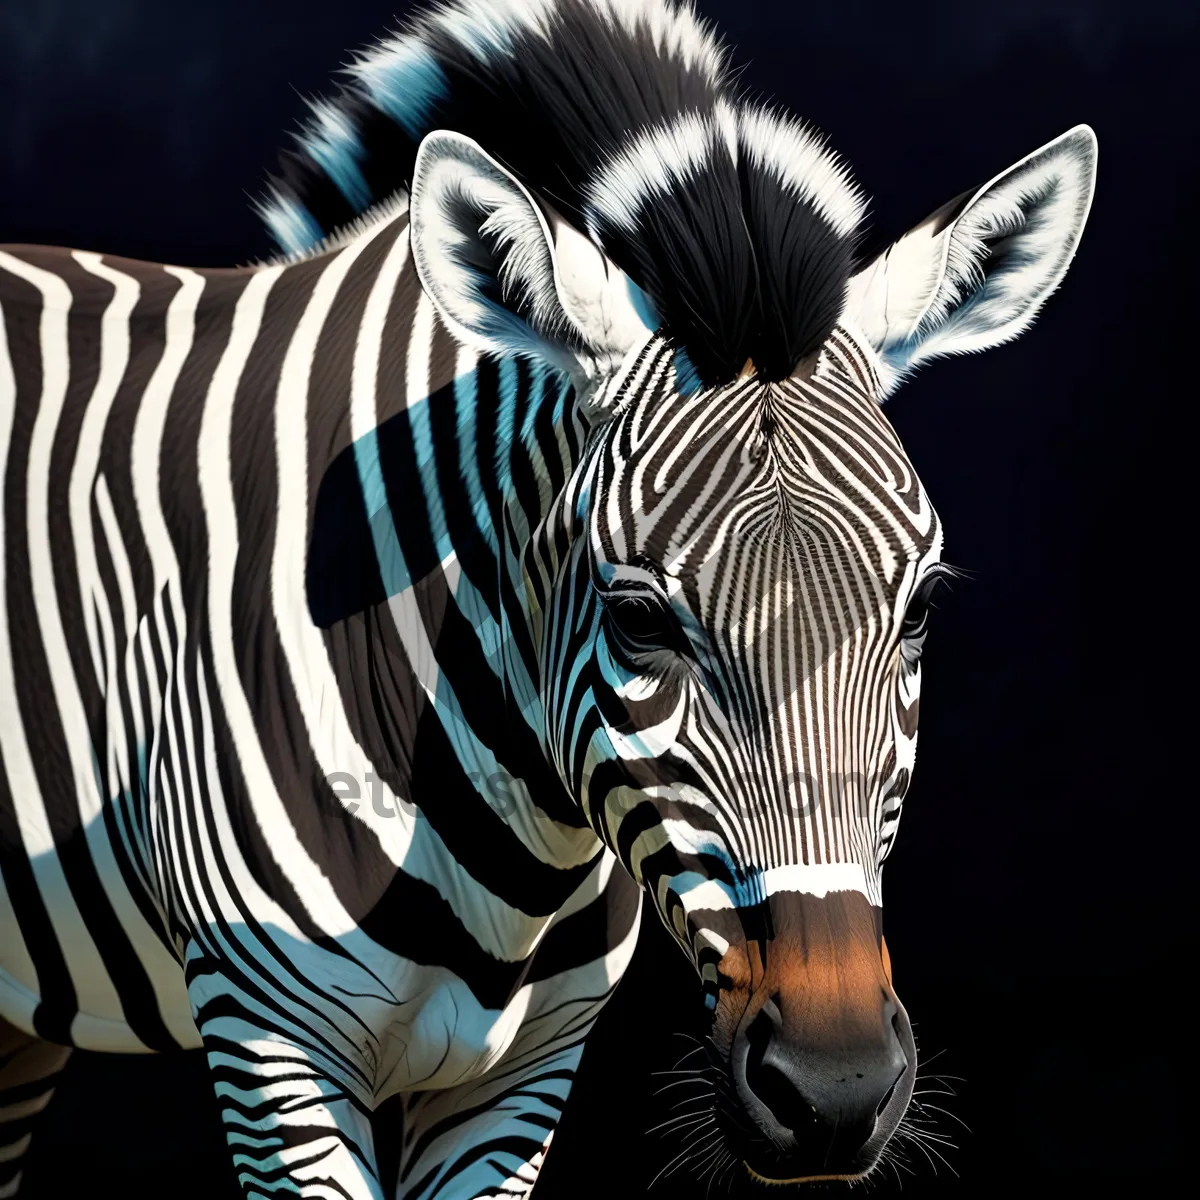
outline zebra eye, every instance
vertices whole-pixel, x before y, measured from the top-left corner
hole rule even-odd
[[[901,632],[902,639],[909,642],[922,640],[926,632],[929,614],[929,600],[928,589],[922,589],[910,601],[903,620]]]
[[[936,564],[924,577],[910,600],[903,619],[901,630],[902,642],[918,649],[926,636],[932,598],[940,585],[960,574],[955,569],[943,564]]]
[[[611,627],[617,636],[636,649],[672,648],[678,640],[674,618],[659,598],[649,593],[628,593],[608,598],[605,611]]]

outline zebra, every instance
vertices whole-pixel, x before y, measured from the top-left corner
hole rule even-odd
[[[1002,345],[1028,327],[1074,257],[1093,196],[1097,141],[1081,124],[945,205],[869,262],[858,259],[865,198],[815,130],[744,91],[715,32],[678,0],[446,0],[358,55],[333,98],[319,99],[259,205],[281,253],[243,268],[192,269],[64,248],[0,247],[0,604],[0,1197],[17,1194],[24,1151],[72,1047],[129,1053],[203,1050],[243,1195],[355,1198],[523,1196],[535,1185],[592,1027],[632,958],[643,896],[695,969],[710,1086],[684,1148],[697,1174],[761,1184],[860,1179],[876,1169],[910,1102],[918,1058],[881,929],[881,877],[913,769],[927,604],[944,568],[942,526],[881,405],[927,359]]]

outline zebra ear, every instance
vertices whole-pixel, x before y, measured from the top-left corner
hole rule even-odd
[[[552,230],[556,288],[565,313],[574,328],[583,339],[591,358],[601,372],[615,368],[633,346],[644,342],[648,335],[659,328],[660,320],[649,297],[585,235],[549,208],[547,212]]]
[[[588,239],[551,210],[543,210],[526,188],[470,138],[451,131],[434,131],[422,141],[415,164],[410,205],[411,245],[420,282],[453,333],[484,352],[502,355],[518,354],[547,360],[560,369],[591,374],[603,360],[618,359],[648,331],[636,309],[629,282]]]
[[[980,188],[957,197],[921,223],[850,280],[845,316],[876,349],[885,369],[885,384],[890,390],[909,369],[932,357],[981,350],[1007,342],[1025,330],[1064,276],[1079,243],[1093,195],[1097,152],[1096,138],[1089,126],[1081,124],[1034,152]]]

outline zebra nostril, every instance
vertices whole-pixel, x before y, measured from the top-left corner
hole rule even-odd
[[[816,1109],[805,1101],[792,1082],[782,1070],[765,1061],[766,1052],[776,1031],[778,1008],[770,1000],[754,1019],[745,1032],[749,1049],[746,1065],[746,1082],[751,1092],[768,1111],[781,1128],[796,1133],[804,1126],[817,1121]]]

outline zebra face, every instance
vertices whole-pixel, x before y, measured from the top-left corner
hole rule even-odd
[[[571,782],[594,826],[642,887],[700,974],[713,1023],[712,1055],[723,1076],[724,1120],[749,1166],[767,1178],[860,1174],[871,1168],[907,1106],[917,1063],[908,1021],[892,987],[881,935],[879,869],[892,843],[914,756],[924,605],[939,572],[940,525],[879,403],[879,384],[865,353],[839,329],[795,378],[765,385],[752,374],[722,388],[680,393],[670,347],[653,341],[616,382],[606,399],[616,413],[600,434],[588,468],[586,534],[579,579],[563,581],[563,612],[589,613],[593,635],[575,640],[576,660],[554,673],[581,681],[554,722],[562,762],[581,766]],[[579,762],[580,731],[592,730],[583,764]]]
[[[532,358],[571,378],[579,404],[559,430],[566,485],[548,498],[521,556],[548,758],[592,827],[640,885],[698,972],[711,1023],[712,1118],[753,1179],[768,1183],[859,1179],[878,1163],[911,1098],[917,1054],[882,937],[880,877],[913,767],[925,608],[940,576],[941,527],[880,405],[914,367],[934,357],[997,346],[1024,331],[1068,270],[1090,208],[1097,148],[1090,128],[1079,126],[937,211],[853,275],[849,240],[862,209],[841,168],[797,126],[718,104],[708,118],[688,115],[647,130],[595,174],[575,202],[585,235],[463,134],[431,132],[418,153],[412,195],[412,249],[423,286],[449,329],[484,353]]]

